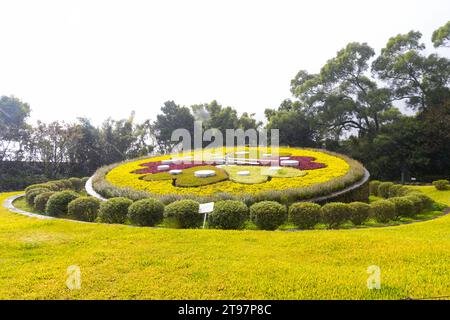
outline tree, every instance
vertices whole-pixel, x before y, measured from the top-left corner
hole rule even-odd
[[[282,145],[294,146],[311,147],[317,146],[317,130],[314,129],[314,125],[304,112],[292,110],[286,110],[282,109],[272,113],[270,110],[266,111],[266,115],[268,116],[268,123],[266,128],[269,132],[272,129],[279,129],[279,144]]]
[[[447,22],[447,23],[432,33],[432,41],[435,48],[440,47],[450,47],[450,21]]]
[[[30,111],[29,105],[12,96],[11,97],[1,96],[0,99],[0,161],[8,160],[20,160],[23,153],[23,146],[29,133],[28,131],[29,127],[26,123],[26,119],[29,117]]]
[[[194,125],[194,117],[191,113],[190,109],[186,107],[182,107],[178,105],[173,101],[167,101],[161,109],[162,113],[157,115],[157,120],[154,122],[153,127],[158,145],[160,149],[165,152],[169,152],[178,142],[171,141],[172,133],[177,129],[186,129],[193,137]]]
[[[374,135],[379,131],[381,126],[386,119],[386,113],[393,108],[390,89],[378,88],[377,83],[368,76],[369,61],[375,54],[373,49],[364,43],[351,43],[338,52],[336,56],[328,61],[322,68],[319,74],[309,74],[305,71],[301,70],[291,82],[291,91],[299,101],[302,109],[308,114],[317,118],[324,131],[338,137],[347,131],[357,131],[359,135]]]
[[[411,31],[406,34],[400,34],[394,37],[390,38],[385,48],[383,48],[379,57],[373,62],[372,67],[373,72],[382,80],[387,82],[394,96],[395,100],[406,100],[407,105],[412,108],[416,109],[425,110],[427,103],[427,98],[431,92],[440,88],[448,87],[450,80],[450,60],[444,57],[440,57],[436,54],[431,54],[427,57],[422,53],[426,46],[420,42],[422,35],[420,32]]]

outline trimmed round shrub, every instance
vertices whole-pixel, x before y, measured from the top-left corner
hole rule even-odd
[[[398,197],[403,197],[408,195],[408,194],[412,192],[412,189],[408,188],[409,187],[402,186],[402,187],[398,189],[397,194]]]
[[[414,203],[409,199],[406,197],[395,197],[390,199],[389,200],[389,201],[395,204],[397,217],[398,216],[411,216],[415,214],[416,210]]]
[[[349,205],[353,210],[349,219],[352,223],[356,225],[360,225],[368,219],[370,215],[370,205],[366,203],[362,202],[354,202],[349,204]]]
[[[210,226],[214,228],[225,229],[241,229],[244,223],[247,219],[249,215],[249,210],[247,206],[242,202],[233,200],[223,200],[215,203],[213,212],[208,215],[208,221]]]
[[[350,219],[353,213],[353,209],[349,205],[345,203],[336,202],[332,203],[325,204],[322,208],[322,219],[324,223],[328,224],[329,228],[335,228],[344,222]]]
[[[59,216],[67,214],[68,210],[68,204],[72,201],[79,197],[79,195],[73,191],[65,190],[66,191],[57,192],[50,196],[47,202],[45,211],[48,215],[53,216]]]
[[[72,189],[78,192],[82,189],[83,185],[82,184],[82,180],[79,178],[75,178],[74,176],[73,178],[69,178],[68,180],[71,184],[71,189]]]
[[[130,207],[133,201],[127,198],[121,197],[115,197],[101,203],[98,215],[100,222],[107,223],[116,223],[121,224],[125,223],[127,217],[129,205]]]
[[[203,214],[199,214],[199,203],[196,201],[188,199],[176,201],[166,206],[164,212],[164,217],[176,223],[177,226],[181,228],[196,228],[202,225],[203,219]]]
[[[93,197],[89,197],[80,197],[70,202],[68,206],[68,214],[72,217],[78,220],[92,222],[96,220],[100,206],[100,200]]]
[[[399,195],[399,193],[403,186],[398,184],[393,184],[389,189],[389,198],[398,197]]]
[[[39,195],[43,193],[49,192],[50,190],[46,188],[35,188],[37,189],[32,189],[27,192],[25,197],[28,204],[32,206],[33,205],[34,205],[35,198]]]
[[[54,189],[56,189],[56,186],[49,182],[48,183],[36,184],[31,185],[26,188],[25,189],[25,193],[27,193],[32,190],[35,189],[47,189],[51,191],[58,191]]]
[[[421,198],[417,197],[417,195],[415,194],[410,194],[405,197],[406,198],[412,202],[414,206],[414,214],[420,214],[423,210],[423,204]]]
[[[422,203],[422,210],[428,210],[432,209],[434,202],[431,198],[421,192],[414,192],[416,193],[411,193],[408,195],[412,195],[416,196],[421,199]]]
[[[289,221],[293,223],[297,227],[301,229],[309,229],[313,228],[316,224],[320,222],[321,217],[322,213],[322,209],[320,205],[313,203],[304,202],[294,203],[294,204],[290,206],[288,211]]]
[[[162,222],[164,215],[164,206],[162,202],[156,199],[150,198],[136,201],[128,208],[128,218],[132,224],[142,226],[153,226],[157,224]]]
[[[378,196],[378,189],[381,182],[377,180],[374,180],[370,182],[369,187],[370,191],[370,195],[374,196]]]
[[[45,192],[40,194],[35,197],[34,202],[34,207],[37,211],[41,212],[45,212],[46,205],[48,201],[48,199],[56,192],[48,191],[50,192]]]
[[[250,212],[252,219],[255,223],[259,229],[266,230],[275,230],[285,222],[287,217],[286,207],[278,202],[272,201],[263,201],[253,204],[250,208]]]
[[[381,200],[375,202],[371,204],[371,208],[370,211],[372,216],[378,221],[382,223],[385,223],[395,218],[396,216],[396,208],[395,204],[387,200]]]
[[[82,188],[84,188],[87,182],[90,178],[91,177],[83,177],[82,179],[81,177]]]
[[[390,188],[395,184],[391,182],[381,182],[378,189],[378,194],[379,196],[384,198],[388,198],[390,194]]]
[[[438,181],[433,181],[433,185],[437,190],[442,191],[448,190],[450,186],[449,185],[449,181],[447,180],[436,180]]]

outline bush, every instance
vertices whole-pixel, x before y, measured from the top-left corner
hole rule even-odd
[[[46,205],[48,201],[48,199],[56,192],[49,191],[51,192],[45,192],[40,194],[35,197],[34,202],[34,208],[39,212],[45,212]]]
[[[320,222],[322,211],[321,206],[317,204],[313,203],[304,202],[294,203],[294,204],[290,206],[289,211],[289,220],[297,227],[301,229],[309,229],[313,228],[316,224]]]
[[[199,202],[192,200],[186,199],[177,201],[176,201],[166,206],[164,212],[164,217],[176,223],[178,227],[183,228],[195,228],[201,226],[203,219],[203,214],[199,214]]]
[[[249,215],[249,209],[243,202],[234,200],[223,200],[215,203],[213,212],[209,214],[208,219],[209,225],[214,228],[225,229],[241,229],[244,223]]]
[[[380,222],[385,223],[395,218],[396,214],[396,209],[395,204],[387,200],[381,200],[375,202],[371,204],[371,214],[376,220]]]
[[[449,181],[447,180],[436,180],[438,181],[433,181],[433,187],[434,185],[436,189],[440,191],[444,191],[449,189]]]
[[[369,187],[370,191],[370,195],[374,196],[378,196],[378,189],[381,182],[377,180],[374,180],[370,182]]]
[[[80,196],[75,192],[68,190],[64,190],[66,191],[57,192],[50,196],[47,202],[46,208],[45,210],[48,215],[53,216],[59,216],[67,214],[68,210],[68,204]]]
[[[81,191],[84,185],[83,186],[82,181],[80,178],[76,178],[72,177],[74,178],[69,178],[68,180],[71,184],[71,189],[72,189],[78,192]]]
[[[432,209],[434,202],[431,198],[421,192],[413,192],[415,193],[411,193],[408,195],[413,195],[418,197],[422,202],[422,210],[428,210]]]
[[[41,184],[35,184],[31,185],[26,188],[25,189],[25,193],[27,193],[34,189],[47,189],[51,191],[56,191],[56,186],[50,183],[43,183]]]
[[[81,179],[82,187],[84,188],[87,182],[90,178],[91,177],[84,177],[82,178]]]
[[[50,190],[46,188],[35,188],[37,189],[32,189],[27,192],[25,197],[28,204],[32,206],[34,205],[35,198],[39,195],[43,193],[49,192]]]
[[[390,193],[390,189],[394,184],[391,182],[384,182],[380,184],[378,190],[378,194],[379,196],[384,198],[388,198]]]
[[[423,210],[423,204],[421,199],[414,194],[410,194],[405,197],[406,198],[412,202],[414,206],[414,214],[420,214]]]
[[[390,186],[389,191],[389,196],[388,198],[398,197],[401,190],[403,186],[398,184],[393,184],[395,185]]]
[[[153,226],[163,221],[164,213],[164,206],[161,201],[151,198],[148,199],[144,199],[134,202],[128,209],[128,217],[131,223],[136,225],[145,226]]]
[[[366,203],[360,202],[354,202],[349,204],[349,206],[353,209],[351,213],[349,220],[351,220],[353,224],[358,225],[360,225],[368,219],[370,215],[370,205]]]
[[[334,228],[338,226],[350,218],[353,214],[353,209],[346,203],[335,202],[326,204],[322,207],[322,216],[325,223],[329,225],[329,228]]]
[[[99,220],[104,223],[118,223],[120,224],[125,223],[127,217],[129,205],[130,207],[133,202],[130,199],[122,197],[115,197],[117,198],[112,198],[108,200],[101,203],[100,208],[98,214]]]
[[[415,205],[411,200],[406,197],[395,197],[388,200],[393,203],[395,203],[394,204],[396,208],[396,212],[397,216],[411,216],[415,214],[416,210]]]
[[[265,230],[275,230],[285,222],[287,217],[286,211],[286,207],[278,202],[272,201],[264,201],[253,204],[250,208],[250,212],[251,216],[255,223],[260,229]]]
[[[408,188],[409,187],[402,186],[402,187],[398,189],[397,194],[398,197],[403,197],[408,195],[408,194],[412,192],[412,189]]]
[[[100,206],[100,200],[93,197],[79,197],[69,203],[68,208],[68,214],[74,218],[78,220],[92,222],[96,220]]]

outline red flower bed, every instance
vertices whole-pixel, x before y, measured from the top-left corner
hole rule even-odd
[[[299,165],[292,168],[296,168],[300,170],[314,170],[324,168],[327,166],[325,164],[321,163],[314,162],[315,158],[311,157],[291,156],[288,160],[295,160],[299,161]],[[160,172],[164,172],[156,168],[160,165],[162,165],[162,161],[157,161],[155,162],[150,162],[141,164],[144,168],[131,172],[137,174],[151,174]],[[205,162],[197,163],[191,162],[186,163],[176,164],[169,164],[169,170],[181,170],[199,166],[209,165]],[[264,166],[269,166],[271,165],[270,161],[259,162],[259,165]],[[255,164],[250,164],[253,166]]]

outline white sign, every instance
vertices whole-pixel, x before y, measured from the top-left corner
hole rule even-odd
[[[214,202],[209,202],[211,203],[207,203],[201,204],[199,206],[199,213],[203,214],[205,213],[209,213],[213,211],[214,209]]]

